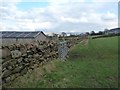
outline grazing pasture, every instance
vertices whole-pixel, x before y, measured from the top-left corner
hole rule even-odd
[[[53,59],[52,64],[47,64],[49,65],[48,71],[46,71],[46,74],[41,75],[39,74],[43,71],[38,70],[33,72],[35,73],[28,74],[19,79],[15,81],[10,85],[7,86],[10,87],[18,87],[41,88],[117,88],[118,86],[118,38],[120,38],[120,37],[108,37],[104,38],[100,38],[94,39],[89,38],[89,40],[85,40],[82,42],[78,44],[69,51],[69,57],[66,61],[54,60]]]

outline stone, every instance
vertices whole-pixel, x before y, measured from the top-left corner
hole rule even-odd
[[[38,58],[42,57],[38,54],[34,54],[34,58],[38,60],[40,59]]]
[[[23,75],[27,73],[28,69],[26,66],[22,71],[21,69],[20,75]]]
[[[12,58],[12,56],[7,56],[6,58],[2,59],[2,61],[3,63],[11,60]]]
[[[27,50],[25,47],[21,47],[23,48],[20,48],[20,52],[23,54],[25,54]]]
[[[27,54],[23,54],[22,57],[25,58],[27,57]]]
[[[2,68],[6,68],[7,67],[9,62],[5,62],[2,64]]]
[[[31,63],[26,63],[25,66],[29,66],[30,64]]]
[[[40,50],[42,50],[44,48],[41,44],[38,48]]]
[[[29,69],[28,72],[31,73],[32,71],[32,69]]]
[[[8,77],[6,78],[5,79],[6,84],[7,83],[11,81],[11,79],[12,78]]]
[[[33,55],[28,55],[28,58],[33,58]]]
[[[6,67],[10,70],[14,69],[11,67],[13,66],[11,66]]]
[[[17,61],[18,64],[21,63],[23,58],[19,58]]]
[[[28,68],[33,70],[34,68],[34,66],[32,65]]]
[[[14,67],[15,68],[19,66],[19,64],[15,64]]]
[[[37,52],[36,48],[32,48],[32,50],[30,50],[34,53],[38,53]]]
[[[3,72],[8,69],[5,68],[2,68],[2,72]]]
[[[38,66],[38,64],[34,64],[34,68],[37,68]]]
[[[2,51],[2,57],[3,59],[11,55],[11,53],[9,49],[7,48],[3,48],[5,49],[2,49],[1,53]]]
[[[13,50],[14,49],[13,46],[14,45],[10,45],[8,46],[9,50]]]
[[[2,74],[2,78],[4,78],[10,76],[12,72],[11,70],[5,70]]]
[[[16,78],[15,75],[11,75],[11,77],[10,75],[11,81],[15,79]]]
[[[27,52],[28,55],[31,51],[32,50],[30,50],[25,51]]]
[[[25,58],[24,60],[23,58],[24,63],[28,63],[29,62],[29,58]]]
[[[2,85],[2,79],[0,77],[0,85]],[[1,88],[1,90],[2,90],[2,89]]]
[[[16,67],[12,72],[13,73],[18,73],[25,67],[21,66],[18,66],[20,67]]]
[[[11,59],[9,62],[10,67],[11,66],[16,65],[17,61],[17,59]]]
[[[21,56],[22,55],[20,51],[18,50],[13,50],[12,52],[11,50],[12,58],[17,58]]]

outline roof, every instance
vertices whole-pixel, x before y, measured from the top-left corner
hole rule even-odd
[[[114,32],[115,31],[120,32],[120,28],[113,28],[115,29],[111,29],[107,31],[113,31]]]
[[[46,36],[42,31],[38,31],[30,32],[24,32],[10,31],[2,31],[1,33],[0,31],[1,35],[0,33],[0,38],[34,38],[41,34],[44,34],[42,35]]]
[[[104,32],[116,32],[120,33],[120,28],[113,28],[115,29],[111,29]]]
[[[116,31],[114,30],[119,31],[120,31],[120,28],[113,28],[115,29],[110,29],[110,31]]]

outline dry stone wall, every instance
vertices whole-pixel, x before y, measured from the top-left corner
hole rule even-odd
[[[15,79],[17,77],[21,75],[23,75],[30,71],[31,71],[36,67],[43,63],[53,59],[58,58],[58,43],[53,41],[47,41],[49,42],[44,41],[40,41],[40,42],[29,44],[16,44],[7,46],[3,46],[1,47],[2,53],[2,59],[1,57],[2,61],[2,83],[6,83],[11,81]],[[82,40],[79,38],[68,38],[70,39],[66,39],[68,48],[69,48],[80,42]]]

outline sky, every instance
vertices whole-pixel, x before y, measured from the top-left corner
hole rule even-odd
[[[55,33],[64,32],[87,32],[94,31],[96,32],[100,31],[104,31],[105,28],[110,29],[118,27],[118,0],[0,0],[0,31],[40,31],[38,30],[45,32],[57,32]]]

